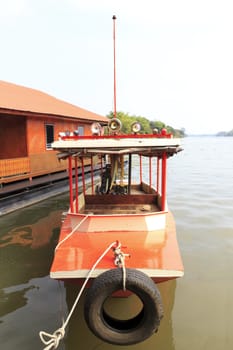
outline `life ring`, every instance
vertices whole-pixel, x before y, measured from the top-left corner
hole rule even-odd
[[[141,301],[142,305],[141,311],[135,316],[126,320],[117,319],[111,316],[105,311],[104,306],[105,301],[115,292],[122,290],[123,279],[122,269],[116,268],[106,271],[97,277],[92,284],[87,293],[84,305],[84,314],[87,325],[93,333],[101,339],[109,343],[119,345],[129,345],[138,343],[150,337],[153,333],[157,332],[161,320],[163,316],[163,309],[161,297],[158,289],[153,281],[145,274],[138,270],[126,268],[126,289],[132,293],[136,294]]]

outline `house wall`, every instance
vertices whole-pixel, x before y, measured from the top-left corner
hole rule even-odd
[[[0,115],[0,138],[1,142],[0,153],[0,159],[9,159],[21,157],[27,157],[27,149],[26,136],[25,138],[26,132],[26,119],[23,117],[12,116],[8,116]]]
[[[91,122],[79,122],[78,120],[70,119],[60,119],[49,116],[45,117],[37,116],[26,116],[0,115],[0,138],[1,142],[0,155],[0,183],[7,183],[27,178],[32,178],[38,176],[65,170],[67,169],[67,161],[58,161],[56,154],[57,152],[51,149],[47,149],[46,144],[46,124],[54,125],[54,140],[58,139],[59,132],[63,131],[74,131],[79,127],[83,127],[85,136],[91,134],[90,128]]]
[[[75,121],[61,120],[55,119],[49,116],[44,118],[27,118],[27,136],[28,152],[30,155],[34,154],[50,152],[52,151],[46,149],[46,132],[45,125],[48,124],[54,125],[54,140],[58,139],[59,132],[72,131],[76,130],[79,126],[83,126],[85,135],[90,135],[91,133],[89,125]]]
[[[77,121],[59,120],[52,118],[48,116],[44,118],[28,118],[27,123],[27,135],[28,151],[30,160],[30,164],[31,172],[38,175],[45,173],[50,173],[67,169],[67,161],[58,161],[56,154],[57,152],[51,149],[46,149],[46,124],[54,125],[54,140],[58,139],[59,132],[68,130],[71,131],[76,130],[80,126],[84,126],[84,133],[88,133],[89,127],[83,123],[78,123]]]

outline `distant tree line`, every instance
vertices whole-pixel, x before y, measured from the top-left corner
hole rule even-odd
[[[175,137],[182,137],[186,136],[185,134],[185,130],[184,128],[180,129],[176,129],[171,126],[167,125],[163,122],[158,120],[154,121],[148,120],[147,118],[140,116],[132,115],[132,116],[127,113],[121,112],[122,111],[118,112],[117,113],[116,117],[121,121],[122,125],[122,132],[126,134],[131,132],[131,126],[133,122],[138,121],[141,125],[142,129],[141,129],[140,133],[145,134],[151,134],[153,130],[153,129],[157,129],[160,133],[161,129],[166,128],[168,133],[170,133]],[[106,116],[109,118],[113,118],[114,116],[113,112],[111,112]]]
[[[225,131],[218,132],[216,136],[233,136],[233,128],[232,130],[227,132]]]

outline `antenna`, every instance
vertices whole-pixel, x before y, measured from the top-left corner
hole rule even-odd
[[[112,18],[113,20],[113,41],[114,57],[114,116],[116,119],[116,56],[115,39],[115,25],[116,17],[114,14]]]

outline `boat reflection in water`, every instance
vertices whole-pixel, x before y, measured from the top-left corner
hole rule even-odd
[[[4,316],[11,313],[27,304],[30,292],[38,288],[32,281],[35,279],[46,277],[49,272],[49,267],[52,261],[53,255],[53,251],[57,241],[61,219],[60,219],[62,211],[56,204],[56,200],[50,200],[51,208],[43,203],[31,207],[3,217],[1,218],[0,247],[1,254],[0,255],[0,276],[1,274],[0,284],[1,304],[0,315]],[[59,205],[61,207],[62,200]]]

